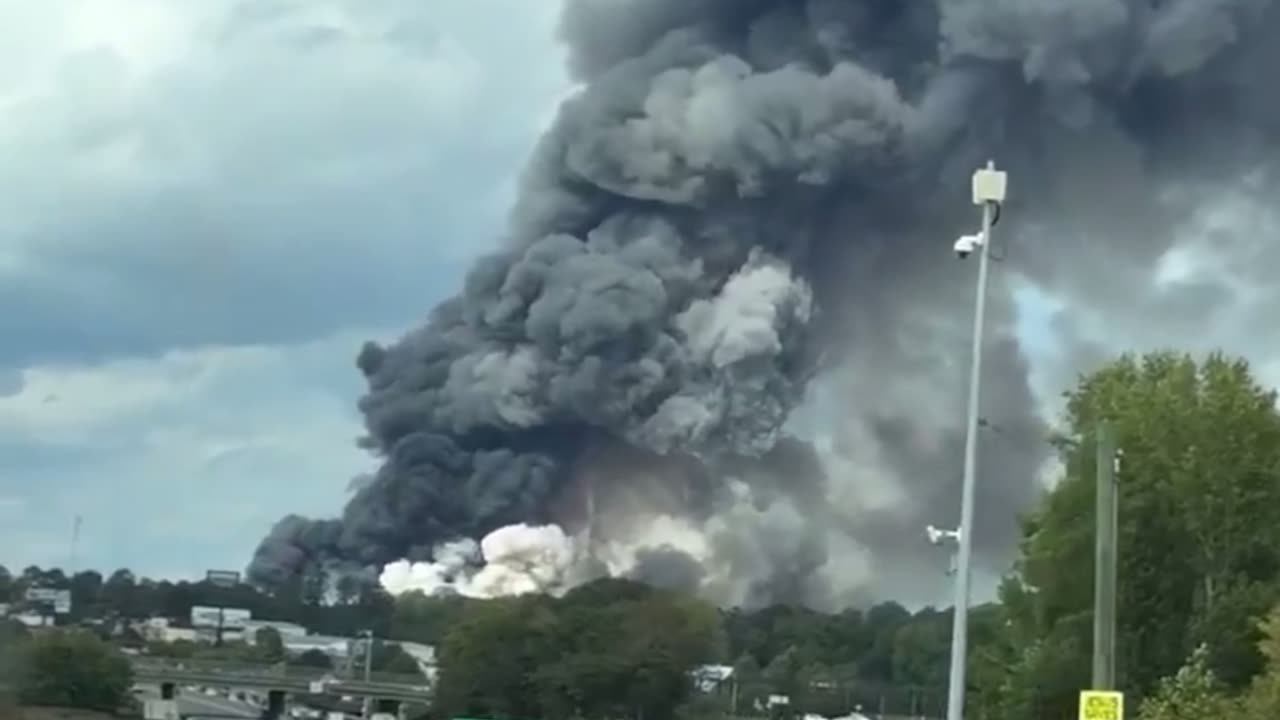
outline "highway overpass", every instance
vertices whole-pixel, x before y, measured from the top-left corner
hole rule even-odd
[[[145,657],[136,656],[130,659],[136,682],[142,684],[213,687],[239,690],[280,691],[290,694],[323,694],[427,705],[430,701],[431,693],[426,680],[420,676],[382,673],[372,673],[367,681],[362,675],[355,677],[342,677],[330,670],[315,668],[292,667],[281,664],[268,665],[251,663]]]

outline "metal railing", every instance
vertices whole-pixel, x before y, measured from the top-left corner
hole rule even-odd
[[[207,673],[245,675],[306,680],[330,678],[340,682],[366,682],[363,673],[346,673],[330,669],[288,665],[284,663],[258,663],[247,661],[145,657],[135,657],[130,660],[135,671],[182,671],[190,673]],[[383,672],[371,672],[368,678],[368,683],[413,686],[423,686],[427,682],[421,675]]]
[[[283,690],[309,692],[314,682],[324,682],[329,690],[338,694],[363,695],[373,697],[422,699],[430,696],[428,681],[420,675],[410,675],[380,672],[371,673],[367,681],[362,675],[352,676],[321,668],[290,666],[283,663],[268,664],[239,661],[145,657],[133,657],[131,663],[136,678],[147,681],[168,680],[184,684],[273,686]]]

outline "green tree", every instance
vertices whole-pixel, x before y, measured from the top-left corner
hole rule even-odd
[[[436,684],[435,704],[443,717],[487,717],[497,719],[534,717],[539,707],[536,688],[530,680],[545,658],[550,656],[555,619],[548,601],[537,596],[469,603],[465,613],[446,635],[438,650],[440,669]]]
[[[417,662],[397,643],[376,641],[374,645],[371,666],[372,671],[402,674],[416,674],[420,672]]]
[[[148,615],[147,610],[140,601],[142,597],[138,590],[136,579],[132,572],[126,569],[121,569],[112,573],[102,586],[101,596],[106,604],[122,617],[139,619]]]
[[[322,651],[315,649],[311,649],[302,653],[289,664],[301,667],[306,667],[326,669],[332,669],[332,661],[330,657]]]
[[[689,674],[699,665],[711,662],[723,654],[723,640],[718,615],[714,609],[696,600],[663,592],[646,599],[622,605],[619,653],[628,666],[627,698],[637,717],[653,718],[670,716],[676,707],[687,698],[692,688]]]
[[[275,663],[285,659],[285,650],[282,638],[278,630],[272,627],[263,627],[256,631],[254,638],[255,655],[263,661]]]
[[[495,717],[670,718],[692,690],[691,671],[698,665],[723,657],[725,646],[718,610],[698,601],[628,581],[604,580],[573,590],[560,600],[534,596],[467,603],[460,619],[450,628],[439,648],[440,672],[436,685],[437,702],[443,714]]]
[[[1280,716],[1280,606],[1276,606],[1259,625],[1261,637],[1259,648],[1266,661],[1265,671],[1254,680],[1241,702],[1241,720],[1273,720]]]
[[[70,582],[70,586],[73,616],[78,618],[100,616],[99,607],[101,601],[101,592],[103,585],[103,579],[100,573],[92,570],[87,570],[75,574]]]
[[[1207,718],[1225,718],[1233,716],[1233,702],[1226,696],[1209,666],[1209,654],[1207,646],[1201,645],[1192,654],[1186,664],[1173,676],[1160,681],[1154,693],[1143,701],[1137,714],[1138,720],[1203,720]]]
[[[79,631],[55,631],[38,634],[24,645],[17,668],[17,695],[22,704],[114,711],[126,701],[133,680],[130,665],[126,659],[91,633]]]
[[[1275,411],[1275,394],[1255,382],[1246,363],[1214,354],[1200,363],[1187,356],[1168,352],[1124,357],[1086,377],[1067,395],[1060,450],[1066,475],[1026,521],[1019,562],[1002,595],[1011,636],[1019,638],[1001,694],[1009,710],[1069,716],[1078,689],[1087,683],[1092,604],[1095,429],[1103,418],[1112,424],[1124,458],[1118,478],[1120,502],[1118,624],[1119,682],[1135,698],[1153,691],[1161,678],[1174,675],[1195,646],[1207,644],[1207,668],[1227,686],[1240,687],[1262,667],[1253,620],[1274,601],[1280,560],[1280,527],[1267,516],[1280,502],[1280,418]]]
[[[891,659],[892,677],[895,682],[916,686],[938,687],[945,684],[949,662],[952,613],[927,610],[918,614],[909,622],[898,628],[894,635]]]
[[[421,592],[411,592],[396,598],[394,611],[392,617],[390,638],[395,639],[430,644],[438,643],[448,629],[462,614],[465,608],[466,600],[459,596],[436,597],[427,595]]]
[[[27,628],[18,621],[0,617],[0,678],[9,678],[14,676],[19,662],[23,644],[29,639],[30,634]]]

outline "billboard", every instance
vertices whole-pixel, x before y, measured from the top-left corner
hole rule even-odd
[[[233,587],[239,584],[241,576],[239,572],[235,571],[213,570],[208,570],[206,576],[206,581],[214,585],[225,587]]]
[[[47,588],[28,588],[26,598],[28,602],[48,607],[55,614],[68,614],[71,609],[71,595],[70,590],[62,590]]]
[[[191,612],[191,625],[195,628],[217,628],[219,624],[219,612],[222,616],[222,628],[229,630],[243,629],[247,621],[251,620],[251,613],[248,609],[234,608],[222,608],[203,606],[193,606]]]

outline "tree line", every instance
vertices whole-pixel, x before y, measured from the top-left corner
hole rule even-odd
[[[306,596],[284,590],[267,592],[246,584],[228,588],[205,582],[172,582],[138,578],[124,569],[105,578],[91,569],[69,576],[61,570],[29,567],[14,576],[0,567],[0,600],[20,603],[28,587],[67,589],[72,593],[72,612],[58,622],[95,628],[101,637],[143,648],[147,653],[182,658],[228,658],[249,662],[288,662],[316,667],[332,667],[330,659],[315,651],[287,659],[274,632],[252,644],[230,641],[219,649],[188,642],[145,643],[136,634],[115,632],[120,623],[152,617],[187,619],[194,605],[248,608],[256,618],[300,623],[315,633],[352,637],[369,628],[383,639],[436,645],[440,659],[442,708],[449,706],[449,697],[469,697],[471,712],[529,707],[530,696],[505,695],[494,685],[493,672],[464,672],[468,662],[486,667],[509,639],[510,629],[489,636],[503,639],[497,644],[476,643],[507,610],[513,623],[534,615],[556,623],[565,645],[541,643],[544,654],[526,654],[524,667],[554,667],[556,683],[568,688],[573,668],[604,667],[604,658],[619,656],[617,627],[628,626],[638,633],[632,645],[652,654],[632,657],[666,682],[637,701],[653,718],[657,708],[688,699],[689,673],[701,664],[724,663],[734,666],[738,680],[736,703],[746,710],[776,691],[830,706],[832,693],[855,704],[923,709],[941,706],[951,612],[927,609],[914,614],[894,602],[827,615],[800,607],[776,606],[753,612],[719,609],[630,582],[607,580],[581,587],[559,600],[535,596],[494,602],[413,593],[394,599],[378,588],[363,588],[349,597]],[[688,623],[711,634],[673,654],[663,650],[651,628],[658,623],[644,613],[666,614],[668,627],[684,627],[673,619],[686,611],[697,617]],[[416,665],[391,642],[377,642],[372,660],[374,671],[416,673]],[[570,640],[578,640],[581,655],[572,661],[551,662],[548,658],[564,654]],[[581,686],[570,695],[587,707],[598,701]],[[596,690],[608,699],[619,687],[605,683]],[[585,646],[593,625],[602,646]],[[465,685],[486,678],[484,692]],[[542,670],[540,683],[552,682],[551,670]],[[559,709],[570,699],[547,699],[539,695]],[[826,695],[809,687],[829,683]],[[614,667],[619,677],[627,675],[626,664]],[[978,617],[991,616],[991,608],[983,608]],[[628,620],[629,613],[641,613],[638,620]]]
[[[176,621],[180,625],[187,621],[194,605],[248,609],[255,619],[298,623],[319,634],[349,637],[370,630],[380,637],[387,637],[394,608],[394,600],[378,586],[345,581],[337,584],[338,592],[295,585],[282,587],[269,592],[245,583],[225,587],[201,580],[196,582],[160,580],[139,577],[127,569],[119,569],[105,577],[97,570],[82,570],[70,576],[61,569],[30,566],[15,574],[0,564],[0,603],[23,603],[28,588],[36,587],[71,591],[72,611],[58,621],[75,624],[87,621],[114,622],[161,617]]]
[[[1280,504],[1280,420],[1274,391],[1260,384],[1245,361],[1217,354],[1198,360],[1183,353],[1126,355],[1087,375],[1066,393],[1054,440],[1062,467],[1060,479],[1024,521],[1018,559],[1003,582],[996,602],[973,613],[967,717],[986,720],[1074,718],[1078,692],[1089,685],[1092,613],[1095,435],[1099,422],[1107,420],[1124,455],[1119,475],[1118,685],[1142,720],[1182,720],[1211,705],[1235,717],[1280,718],[1280,524],[1271,517]],[[349,587],[335,595],[307,581],[279,592],[138,580],[124,570],[107,577],[27,568],[19,576],[0,575],[0,598],[35,582],[67,585],[88,614],[185,616],[196,603],[248,607],[261,617],[302,622],[317,631],[347,636],[371,627],[382,637],[436,644],[440,650],[439,704],[449,711],[510,718],[543,715],[581,718],[752,715],[771,694],[791,697],[790,712],[880,711],[937,715],[945,687],[950,615],[946,610],[908,611],[892,603],[828,616],[793,607],[721,611],[686,598],[620,581],[593,582],[559,599],[534,596],[487,601],[413,595],[392,599],[376,588]],[[707,662],[734,666],[734,681],[705,695],[693,694],[689,673]]]
[[[663,718],[691,712],[752,716],[767,713],[769,696],[786,695],[791,711],[837,712],[858,707],[901,714],[937,714],[944,702],[951,613],[926,608],[913,614],[895,602],[829,615],[794,606],[775,606],[752,612],[718,609],[699,600],[625,580],[607,579],[581,586],[558,598],[536,595],[485,601],[411,593],[398,599],[393,626],[396,636],[436,642],[440,667],[436,697],[441,717]],[[977,609],[977,636],[993,631],[994,607]],[[733,668],[729,678],[714,677],[710,664]],[[694,692],[699,671],[708,672],[702,692]]]

